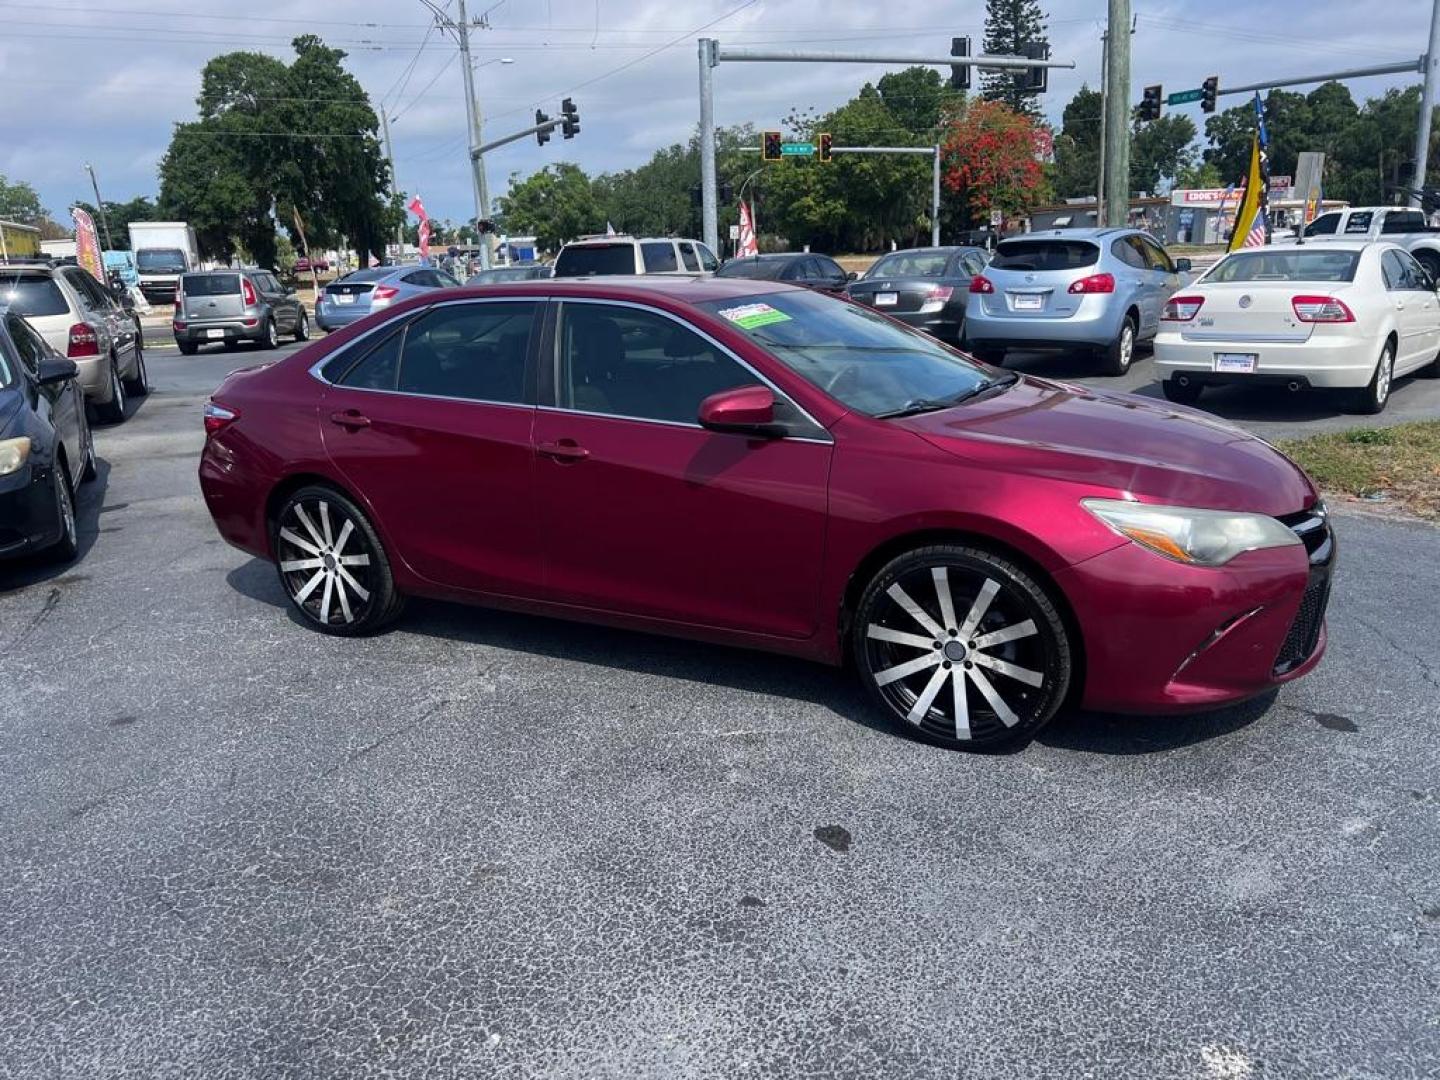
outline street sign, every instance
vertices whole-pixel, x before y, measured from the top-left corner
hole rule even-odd
[[[788,142],[782,144],[781,149],[782,156],[809,156],[813,154],[815,149],[814,144],[807,142]]]
[[[1204,93],[1203,88],[1198,88],[1171,93],[1167,96],[1167,104],[1173,106],[1202,100]]]
[[[996,229],[1000,228],[1003,223],[1003,212],[999,209],[993,209],[990,213],[990,223],[991,227]]]
[[[737,224],[731,224],[729,227],[729,238],[732,242],[738,240],[740,236],[740,226]]]

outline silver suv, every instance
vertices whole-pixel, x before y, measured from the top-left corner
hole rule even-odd
[[[609,275],[690,275],[713,274],[720,262],[705,244],[697,240],[669,238],[637,238],[624,235],[584,237],[565,245],[554,262],[553,276],[557,278]]]
[[[1134,229],[1058,229],[1024,235],[1001,242],[986,269],[971,280],[966,315],[966,342],[977,356],[999,364],[1006,350],[1087,349],[1099,353],[1104,374],[1122,375],[1130,368],[1137,343],[1155,337],[1166,300],[1181,286],[1180,274],[1190,271],[1189,259],[1173,259],[1150,234]]]
[[[270,271],[244,269],[187,273],[180,277],[176,293],[172,327],[175,339],[183,355],[194,355],[203,344],[217,343],[231,349],[241,341],[252,341],[267,349],[276,348],[282,334],[302,342],[310,337],[309,316],[295,289],[283,286]]]

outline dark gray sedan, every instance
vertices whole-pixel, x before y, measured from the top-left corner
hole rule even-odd
[[[983,249],[972,247],[928,247],[893,252],[878,259],[860,279],[850,284],[846,291],[851,299],[882,312],[951,344],[960,344],[964,339],[964,323],[970,283],[985,267],[988,255]]]

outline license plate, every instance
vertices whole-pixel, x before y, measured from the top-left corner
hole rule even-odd
[[[896,306],[898,302],[898,294],[894,292],[879,292],[875,294],[875,306]]]
[[[337,304],[352,304],[355,302],[355,298],[353,294],[343,293],[335,294],[334,299]]]
[[[1040,294],[1021,294],[1013,294],[1013,305],[1015,310],[1039,310],[1043,308],[1044,297]]]
[[[1259,354],[1249,353],[1228,353],[1216,352],[1214,356],[1214,368],[1215,372],[1240,373],[1254,373]]]
[[[206,333],[207,338],[214,339],[223,339],[225,336],[225,331],[222,329],[209,329]]]

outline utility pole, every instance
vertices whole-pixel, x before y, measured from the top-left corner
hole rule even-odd
[[[469,42],[469,23],[464,0],[457,0],[457,13],[456,26],[463,70],[469,133],[469,142],[477,222],[490,217],[488,187],[482,153],[476,152],[482,143],[480,107],[476,100]],[[490,269],[492,262],[489,233],[480,233],[480,253],[481,269]]]
[[[1130,53],[1131,9],[1130,0],[1109,0],[1105,82],[1105,143],[1103,147],[1103,161],[1105,192],[1105,223],[1109,226],[1123,226],[1128,223],[1130,155]]]
[[[1414,156],[1415,162],[1415,174],[1411,185],[1412,191],[1409,202],[1412,207],[1419,207],[1426,177],[1432,114],[1436,104],[1437,90],[1437,77],[1440,73],[1440,0],[1433,0],[1428,49],[1424,59],[1424,79]]]
[[[716,63],[715,55],[716,41],[702,37],[698,42],[699,71],[701,175],[702,207],[702,240],[712,252],[718,250],[718,214],[716,184],[716,152],[713,109],[713,69]]]
[[[87,162],[85,168],[90,176],[96,200],[96,206],[101,218],[102,228],[104,232],[107,250],[116,250],[108,226],[108,220],[98,186],[95,172],[91,164]],[[1440,0],[1436,2],[1440,5]]]
[[[393,149],[387,112],[382,103],[380,110],[387,161],[389,166],[392,195],[398,195],[400,191],[396,174]],[[401,223],[397,224],[396,230],[397,260],[403,251],[403,218]]]
[[[1106,116],[1108,101],[1108,40],[1109,36],[1108,31],[1102,32],[1101,95],[1101,109],[1099,133],[1100,159],[1097,163],[1097,186],[1096,225],[1101,228],[1106,224],[1105,213],[1105,176]]]

